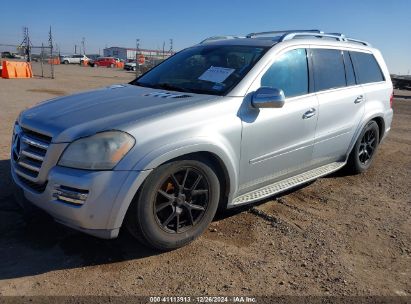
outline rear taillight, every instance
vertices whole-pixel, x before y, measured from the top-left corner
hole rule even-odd
[[[393,91],[390,98],[390,108],[392,108],[394,96],[394,91]]]

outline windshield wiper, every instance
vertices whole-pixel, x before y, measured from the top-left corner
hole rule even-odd
[[[149,84],[143,83],[136,81],[131,82],[130,84],[143,87],[153,88],[153,86]]]
[[[157,84],[153,84],[152,86],[153,88],[157,88],[161,89],[177,91],[186,92],[193,92],[189,89],[177,86],[167,83],[159,83]]]

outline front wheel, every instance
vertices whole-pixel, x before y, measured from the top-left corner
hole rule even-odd
[[[144,243],[154,248],[162,250],[171,250],[184,246],[192,241],[205,231],[215,215],[218,206],[220,193],[220,183],[213,167],[205,162],[194,160],[182,160],[165,164],[155,169],[143,184],[138,196],[130,207],[127,216],[126,225],[131,234]]]
[[[374,157],[377,148],[379,143],[379,129],[378,124],[374,121],[369,121],[362,131],[356,142],[350,155],[347,164],[347,169],[352,173],[356,174],[361,173],[365,171],[370,167]]]

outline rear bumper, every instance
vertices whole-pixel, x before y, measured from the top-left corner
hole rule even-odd
[[[49,171],[47,185],[42,193],[37,191],[22,181],[20,177],[13,171],[13,161],[11,167],[11,172],[14,183],[23,191],[25,198],[36,206],[42,209],[48,213],[58,222],[75,229],[94,236],[102,238],[115,238],[118,234],[126,212],[138,189],[146,177],[151,171],[92,171],[72,169],[56,166]],[[60,199],[56,197],[56,190],[60,185],[75,191],[80,189],[82,193],[87,193],[86,197],[82,205],[74,204]]]
[[[384,118],[385,128],[383,137],[381,138],[381,142],[387,137],[391,129],[392,119],[393,121],[393,111],[394,110],[390,109],[389,110],[385,112]]]

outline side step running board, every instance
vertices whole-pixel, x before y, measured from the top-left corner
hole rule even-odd
[[[233,206],[254,202],[284,191],[313,180],[336,171],[344,166],[346,162],[335,162],[311,170],[275,183],[265,186],[261,188],[244,194],[237,197],[233,200],[232,205]]]

